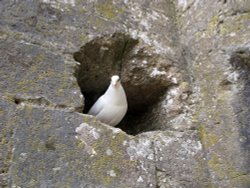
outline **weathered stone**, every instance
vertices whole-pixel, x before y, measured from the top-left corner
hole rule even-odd
[[[212,187],[249,187],[250,183],[249,165],[249,140],[248,136],[249,128],[249,106],[249,101],[246,96],[249,91],[249,71],[247,63],[250,59],[249,52],[249,42],[250,36],[249,27],[250,23],[249,16],[249,1],[243,1],[241,3],[234,1],[219,1],[215,2],[209,1],[193,1],[188,8],[185,1],[178,1],[179,13],[178,23],[180,27],[181,37],[184,44],[188,52],[186,58],[189,69],[192,73],[195,89],[192,97],[194,102],[193,109],[193,121],[199,128],[200,138],[205,152],[208,165],[208,170],[210,174]]]
[[[208,171],[204,170],[206,166],[206,162],[203,155],[204,155],[197,131],[178,132],[174,131],[168,131],[162,132],[151,132],[140,134],[145,136],[149,139],[153,141],[153,145],[156,169],[156,175],[158,186],[162,188],[165,187],[204,187],[208,186],[209,182],[208,175]]]
[[[6,96],[4,96],[0,95],[0,131],[0,182],[0,187],[7,187],[9,184],[10,179],[9,178],[9,169],[12,163],[13,142],[13,138],[14,130],[16,123],[15,119],[17,118],[16,113],[15,104],[13,99]]]
[[[169,72],[172,62],[169,60],[154,52],[149,46],[140,44],[144,42],[132,38],[132,36],[127,36],[121,33],[117,33],[113,35],[95,39],[82,47],[80,51],[75,53],[74,56],[77,61],[81,63],[77,76],[79,84],[85,96],[89,96],[89,101],[94,98],[95,99],[92,103],[105,91],[110,81],[110,77],[115,74],[121,75],[123,84],[126,90],[127,97],[130,104],[130,111],[134,112],[135,111],[143,112],[163,95],[166,91],[167,87],[174,83],[173,77]],[[141,96],[139,99],[137,93],[141,91]],[[174,74],[173,71],[170,73]]]
[[[13,149],[12,164],[9,171],[12,186],[17,186],[22,187],[26,186],[33,187],[84,187],[88,186],[97,187],[149,187],[149,184],[153,184],[155,177],[153,172],[155,167],[153,159],[147,161],[147,149],[144,155],[140,155],[133,157],[134,153],[129,150],[131,143],[136,143],[133,138],[127,135],[119,129],[113,128],[99,123],[92,117],[77,113],[67,112],[60,110],[52,110],[34,107],[30,105],[25,105],[18,111],[16,123],[15,135],[13,141]],[[145,177],[144,182],[136,182],[140,176]],[[75,131],[77,127],[78,137]]]
[[[78,83],[86,99],[86,107],[84,112],[88,112],[89,109],[101,94],[103,94],[109,84],[111,76],[115,74],[121,75],[122,82],[125,89],[129,104],[128,114],[123,123],[119,126],[128,132],[130,130],[125,128],[129,124],[136,124],[136,129],[134,126],[133,134],[139,133],[146,128],[145,124],[150,115],[146,115],[146,119],[140,116],[144,113],[148,111],[158,102],[164,100],[163,97],[169,87],[177,87],[179,81],[182,79],[180,75],[173,59],[172,60],[163,53],[155,52],[155,49],[146,44],[141,39],[135,39],[131,36],[120,33],[116,33],[112,35],[94,39],[82,47],[81,47],[80,51],[75,53],[74,57],[80,64],[77,74]],[[160,127],[154,128],[156,122],[147,123],[148,129],[164,129],[163,123]],[[160,122],[167,117],[160,119],[158,115],[157,116]],[[163,108],[158,105],[157,109],[161,110]],[[153,117],[154,122],[156,118],[157,117]],[[133,123],[132,121],[137,121],[137,123]],[[148,114],[152,114],[151,110]],[[138,97],[138,92],[141,95]],[[175,95],[173,98],[177,98]]]
[[[75,110],[81,111],[83,104],[83,97],[76,82],[76,78],[73,76],[74,70],[74,66],[66,64],[61,56],[40,47],[34,44],[27,43],[23,41],[19,41],[8,39],[1,42],[0,47],[2,55],[0,61],[1,65],[0,76],[0,88],[2,92],[2,95],[11,96],[15,99],[17,103],[25,102],[34,104],[35,105],[59,108],[69,108]]]
[[[162,187],[219,187],[246,188],[250,186],[249,124],[250,120],[249,96],[250,84],[249,74],[250,46],[249,42],[250,36],[249,1],[228,1],[224,0],[214,1],[182,0],[157,1],[143,0],[134,1],[88,0],[84,1],[68,0],[47,0],[27,1],[1,0],[0,5],[0,129],[0,187],[7,187]],[[83,108],[87,111],[93,100],[105,90],[112,74],[120,74],[129,99],[129,112],[119,126],[124,132],[117,128],[113,128],[96,121],[93,117],[81,114]]]

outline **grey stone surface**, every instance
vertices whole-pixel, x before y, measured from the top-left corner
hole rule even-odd
[[[11,164],[13,143],[13,138],[16,114],[15,105],[14,101],[10,98],[5,96],[0,95],[1,99],[0,100],[0,117],[1,121],[0,122],[0,130],[1,128],[0,135],[0,173],[1,171],[0,178],[0,186],[3,187],[7,187],[9,184],[9,169]]]
[[[250,154],[249,129],[250,115],[249,100],[250,80],[249,76],[250,66],[250,5],[248,0],[236,1],[232,0],[206,1],[192,0],[144,1],[58,0],[19,1],[13,0],[1,0],[0,5],[0,154],[0,187],[91,187],[96,188],[139,187],[157,187],[161,188],[184,187],[211,187],[248,188],[250,184]],[[109,77],[114,74],[120,74],[128,97],[129,111],[122,123],[116,129],[99,122],[93,117],[83,114],[95,100],[108,87]]]
[[[234,1],[219,1],[215,2],[209,1],[204,2],[198,1],[178,1],[179,12],[178,23],[180,30],[180,37],[187,52],[186,58],[189,69],[192,73],[193,83],[195,90],[192,100],[196,101],[194,106],[193,121],[199,127],[200,137],[202,142],[208,165],[208,169],[211,177],[211,186],[216,187],[249,187],[249,135],[249,106],[249,101],[247,95],[249,92],[249,70],[248,66],[249,62],[250,36],[249,1],[241,1],[241,3]],[[190,2],[186,4],[183,2]]]
[[[132,159],[128,151],[131,138],[119,129],[115,129],[101,124],[91,117],[86,115],[58,110],[51,110],[24,105],[18,112],[19,117],[16,122],[17,126],[15,130],[13,142],[12,164],[9,171],[12,186],[29,187],[124,187],[149,187],[149,184],[154,184],[154,165],[153,160],[146,160],[145,156],[140,156]],[[81,130],[77,136],[75,128],[81,124]],[[137,179],[141,176],[145,177],[144,181],[138,183]],[[144,164],[141,168],[140,163]]]
[[[61,56],[51,52],[36,45],[21,41],[13,40],[11,37],[1,42],[1,66],[0,79],[1,81],[0,88],[3,94],[7,96],[12,96],[19,103],[23,101],[41,106],[47,106],[57,108],[68,108],[73,110],[80,111],[83,109],[83,97],[76,82],[76,79],[73,75],[74,71],[74,67],[66,64]]]

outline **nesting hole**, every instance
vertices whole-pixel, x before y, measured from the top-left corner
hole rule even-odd
[[[128,111],[121,123],[117,126],[129,134],[134,135],[150,130],[154,130],[154,123],[148,124],[149,120],[153,114],[152,109],[159,102],[171,83],[171,81],[166,80],[166,75],[170,65],[158,54],[154,54],[151,49],[140,41],[122,33],[116,33],[114,34],[97,38],[87,43],[81,47],[79,51],[74,53],[74,59],[81,64],[76,71],[76,76],[78,83],[85,98],[85,107],[82,113],[87,113],[96,100],[106,91],[110,83],[110,77],[115,74],[121,76],[121,81],[126,93],[128,102]]]

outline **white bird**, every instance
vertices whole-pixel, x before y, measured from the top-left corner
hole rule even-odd
[[[105,93],[101,96],[91,108],[88,113],[89,115],[93,115],[97,117],[96,118],[102,122],[112,126],[115,126],[122,120],[126,113],[128,107],[126,95],[124,90],[121,84],[119,76],[115,75],[111,77],[111,82],[108,88]]]

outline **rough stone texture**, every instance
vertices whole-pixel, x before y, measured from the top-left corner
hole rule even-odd
[[[195,89],[193,97],[196,101],[193,110],[193,121],[199,128],[200,136],[208,166],[208,170],[211,178],[211,186],[216,187],[250,187],[249,148],[250,144],[249,139],[250,118],[249,109],[249,64],[250,58],[249,54],[250,46],[250,5],[249,1],[242,1],[238,2],[234,1],[178,1],[177,6],[179,10],[178,23],[180,30],[180,37],[184,45],[188,67],[194,80],[193,84]]]
[[[73,110],[81,111],[83,105],[81,101],[83,97],[76,83],[76,78],[71,74],[74,72],[74,68],[65,64],[61,56],[52,53],[36,45],[27,43],[22,41],[16,41],[11,39],[11,37],[2,42],[1,43],[1,54],[2,52],[1,61],[1,83],[0,88],[4,95],[6,96],[10,95],[19,103],[23,101],[41,106],[48,106],[56,108],[69,108]]]
[[[74,57],[76,61],[80,62],[80,66],[77,72],[78,83],[86,99],[85,112],[88,112],[89,109],[101,94],[103,94],[109,84],[111,76],[115,74],[120,75],[127,95],[129,106],[127,117],[119,126],[128,132],[134,134],[145,131],[147,129],[152,130],[163,129],[166,125],[163,124],[163,120],[167,120],[166,112],[164,112],[164,107],[159,106],[155,108],[158,113],[154,115],[151,109],[155,104],[162,100],[168,88],[172,88],[173,93],[179,96],[172,96],[172,98],[178,98],[181,94],[186,92],[187,88],[178,87],[178,81],[183,79],[179,71],[178,71],[176,63],[173,58],[169,57],[164,53],[160,53],[140,39],[135,39],[131,36],[120,33],[114,33],[116,34],[97,38],[85,44],[78,52],[74,53]],[[168,111],[173,112],[172,116],[176,115],[175,111],[180,112],[175,101],[175,109],[171,110],[169,107]],[[136,124],[133,129],[125,128],[130,124]],[[155,127],[156,122],[161,122],[161,126]],[[188,84],[187,82],[183,82],[182,86]],[[159,116],[160,110],[164,115]],[[138,97],[138,93],[140,93],[140,97]],[[145,112],[147,115],[143,116]]]
[[[7,97],[3,97],[1,94],[0,107],[0,120],[1,118],[0,127],[1,130],[0,135],[0,173],[1,171],[0,178],[0,187],[4,187],[8,185],[9,177],[9,169],[12,162],[11,159],[12,159],[13,137],[14,130],[14,126],[16,115],[15,104],[13,100]]]
[[[139,187],[157,187],[162,188],[171,187],[214,187],[245,188],[250,187],[250,125],[250,98],[250,4],[248,0],[234,1],[219,0],[215,1],[184,0],[154,1],[144,0],[134,1],[88,0],[84,1],[70,0],[43,0],[31,1],[1,0],[0,5],[0,164],[0,187],[91,187],[96,188]],[[129,110],[125,118],[116,129],[96,121],[94,117],[82,114],[82,109],[85,113],[92,103],[108,87],[109,77],[114,74],[121,75],[123,84],[128,96]]]
[[[81,114],[54,110],[43,109],[25,105],[19,112],[20,117],[17,121],[18,126],[16,127],[13,145],[14,149],[12,159],[13,163],[9,170],[11,177],[11,184],[22,187],[84,187],[88,186],[95,187],[149,187],[149,184],[155,184],[154,169],[153,160],[146,160],[143,155],[131,160],[128,151],[130,139],[128,135],[117,129],[113,129],[97,122],[92,118]],[[75,125],[82,125],[82,136],[80,141],[75,138]],[[141,176],[145,177],[143,182],[135,181]],[[143,171],[139,165],[138,164],[143,163],[145,170]]]

